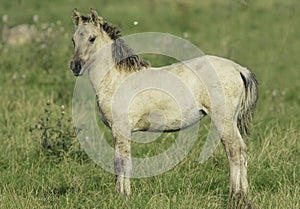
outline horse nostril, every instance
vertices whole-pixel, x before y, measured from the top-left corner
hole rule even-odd
[[[72,60],[70,63],[70,68],[73,72],[75,75],[79,75],[80,72],[82,68],[82,64],[83,65],[81,60]]]
[[[82,62],[80,61],[76,61],[75,64],[75,68],[78,72],[79,73],[82,67]]]
[[[73,71],[75,67],[75,65],[74,61],[71,61],[69,66],[70,70],[72,70]]]

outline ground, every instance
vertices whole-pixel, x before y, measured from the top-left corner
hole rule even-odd
[[[72,133],[72,124],[67,119],[71,117],[73,89],[76,79],[69,71],[68,66],[73,55],[71,38],[74,28],[71,17],[73,8],[88,12],[90,7],[95,8],[104,19],[114,23],[121,29],[124,35],[141,32],[152,31],[169,33],[188,39],[207,54],[212,54],[231,59],[251,69],[257,76],[259,83],[259,99],[254,116],[252,135],[245,139],[249,155],[249,182],[252,202],[261,208],[300,208],[300,167],[299,116],[300,92],[299,71],[300,61],[298,57],[300,48],[299,35],[300,2],[291,0],[283,1],[278,0],[250,1],[246,4],[236,0],[227,1],[215,0],[198,2],[190,0],[184,1],[159,0],[131,1],[121,1],[91,0],[87,1],[69,0],[42,1],[30,0],[26,1],[6,1],[1,3],[0,14],[7,14],[9,26],[21,24],[36,24],[40,34],[37,41],[20,46],[11,46],[1,45],[0,70],[1,99],[0,104],[0,208],[224,208],[227,204],[229,193],[229,166],[223,148],[219,145],[213,156],[202,165],[198,161],[201,148],[206,138],[209,122],[207,118],[201,125],[199,138],[189,154],[181,163],[171,170],[161,175],[149,178],[132,180],[132,196],[128,198],[114,194],[114,176],[102,169],[86,157]],[[134,156],[151,156],[166,150],[176,135],[165,134],[155,142],[145,145],[133,145]],[[144,55],[156,67],[175,61],[166,57],[151,55]],[[50,117],[54,125],[48,125],[47,132],[36,125],[42,118]],[[61,144],[54,140],[67,140],[71,149],[61,151]],[[51,131],[61,136],[54,138],[48,136]],[[32,19],[33,15],[38,19],[37,24]],[[45,139],[53,141],[45,145]],[[63,120],[63,125],[56,122]],[[108,130],[106,135],[110,138]]]

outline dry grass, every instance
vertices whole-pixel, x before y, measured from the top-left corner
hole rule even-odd
[[[28,129],[35,125],[43,114],[46,101],[51,100],[54,109],[59,109],[62,104],[66,107],[66,117],[71,117],[71,102],[75,78],[69,73],[68,63],[72,55],[71,37],[73,28],[70,16],[74,6],[89,11],[90,4],[108,19],[121,27],[125,34],[148,31],[163,31],[181,36],[188,34],[188,39],[200,47],[205,52],[230,58],[251,68],[257,75],[260,85],[260,96],[255,115],[252,138],[247,139],[249,158],[249,177],[252,201],[261,208],[300,208],[300,186],[299,177],[300,173],[299,110],[300,99],[299,92],[299,32],[300,4],[296,1],[248,1],[248,6],[241,5],[238,1],[226,1],[216,0],[197,3],[193,1],[135,1],[129,4],[125,1],[101,1],[91,0],[87,3],[80,1],[43,1],[31,0],[18,4],[14,1],[6,1],[0,9],[1,14],[8,13],[12,24],[30,23],[32,14],[39,14],[41,22],[54,22],[52,30],[57,30],[54,37],[18,47],[1,47],[0,68],[1,99],[0,104],[0,208],[224,208],[227,204],[229,190],[228,163],[222,147],[218,147],[213,156],[202,165],[198,161],[201,147],[207,133],[205,128],[201,128],[201,136],[191,152],[184,161],[170,171],[158,176],[145,179],[132,179],[133,195],[129,198],[114,194],[114,176],[106,172],[89,160],[67,154],[60,157],[45,155],[38,140],[33,139]],[[165,58],[158,58],[154,56],[151,61],[153,65],[160,65],[171,61]],[[61,21],[61,25],[56,27],[57,20]],[[139,25],[134,25],[133,21],[138,21]],[[60,31],[62,25],[65,31]]]

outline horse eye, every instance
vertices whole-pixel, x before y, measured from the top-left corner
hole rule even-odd
[[[90,43],[94,43],[96,39],[96,37],[91,37],[89,40]]]

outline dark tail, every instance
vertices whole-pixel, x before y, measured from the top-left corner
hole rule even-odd
[[[254,74],[248,70],[246,71],[244,70],[240,72],[240,73],[242,80],[243,80],[245,89],[243,98],[242,99],[240,109],[238,115],[237,122],[238,128],[241,134],[244,135],[250,135],[250,129],[253,113],[254,108],[255,108],[258,97],[258,82],[257,82],[255,74]]]

